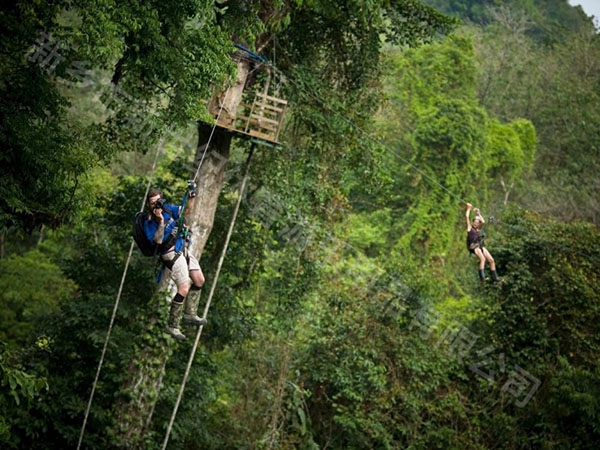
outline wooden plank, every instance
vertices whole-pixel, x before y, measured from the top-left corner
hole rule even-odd
[[[270,134],[262,133],[255,130],[250,130],[249,133],[252,136],[258,137],[266,140],[273,141],[274,141],[274,136]]]
[[[262,108],[267,109],[271,111],[277,112],[279,113],[285,111],[281,108],[275,107],[271,105],[263,103],[257,102],[255,106],[259,108]]]
[[[260,130],[264,130],[275,131],[280,127],[276,126],[267,124],[261,124],[255,123],[254,126],[247,127],[250,128]]]
[[[272,96],[264,94],[261,92],[256,92],[255,96],[262,98],[263,98],[271,102],[276,103],[282,105],[287,105],[287,101],[280,98],[274,97],[270,97]]]
[[[275,130],[279,127],[279,122],[267,119],[261,116],[257,117],[253,115],[249,117],[245,116],[238,116],[237,118],[242,122],[240,128],[243,128],[246,133],[250,129],[261,128],[269,130]]]
[[[250,117],[250,121],[255,122],[263,122],[271,124],[279,125],[279,121],[267,118],[267,117],[254,114]]]
[[[259,107],[259,109],[254,111],[252,115],[255,116],[260,116],[270,118],[272,118],[272,120],[278,120],[279,122],[279,118],[283,116],[281,115],[283,114],[272,111],[266,109],[262,109],[262,111]]]
[[[226,120],[219,120],[215,122],[217,123],[216,124],[222,127],[229,128],[233,127],[234,125],[234,121],[230,120],[224,121]]]
[[[264,98],[272,101],[276,103],[287,105],[287,101],[286,101],[282,99],[270,96],[267,95],[259,92],[256,92],[256,96]]]
[[[229,127],[218,125],[219,126],[234,133],[240,134],[240,137],[245,137],[250,138],[254,137],[266,142],[274,144],[277,146],[281,145],[277,140],[275,136],[271,133],[265,133],[255,130],[245,131],[242,129]]]

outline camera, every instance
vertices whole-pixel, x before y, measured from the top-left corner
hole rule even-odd
[[[154,209],[163,209],[165,204],[165,200],[162,198],[158,198],[155,203],[154,205]]]

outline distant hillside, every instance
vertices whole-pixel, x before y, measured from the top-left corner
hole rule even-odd
[[[424,3],[448,15],[461,18],[461,19],[483,25],[494,22],[493,9],[509,8],[513,10],[522,11],[534,22],[531,33],[542,40],[551,41],[557,39],[557,33],[567,30],[575,31],[594,23],[577,7],[571,6],[567,0],[445,0],[423,0]]]

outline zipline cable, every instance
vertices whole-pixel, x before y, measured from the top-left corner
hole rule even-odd
[[[106,337],[101,354],[94,381],[92,387],[80,433],[77,450],[80,449],[85,431],[86,426],[97,385],[103,364],[112,330],[115,320],[129,265],[136,242],[132,239],[125,266],[123,272],[117,295],[114,305]],[[150,189],[152,181],[152,177],[156,169],[158,159],[164,142],[160,140],[157,146],[157,150],[154,159],[148,178],[148,182],[146,188],[140,207],[140,212],[143,211],[148,193]]]
[[[242,201],[249,172],[251,160],[256,144],[252,143],[246,162],[245,172],[239,191],[238,197],[220,257],[203,314],[203,318],[206,320],[218,279],[224,260],[240,206]],[[198,329],[181,385],[166,432],[164,441],[162,446],[162,450],[166,450],[168,442],[179,406],[181,402],[185,387],[200,340],[203,328],[202,324]]]
[[[208,140],[204,149],[196,171],[192,180],[196,181],[199,172],[204,160],[214,134],[218,123],[225,105],[225,102],[229,93],[231,86],[229,86],[226,91],[217,116],[211,130]]]

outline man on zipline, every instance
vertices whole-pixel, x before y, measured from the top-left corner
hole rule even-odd
[[[162,262],[171,272],[171,276],[177,287],[177,292],[172,300],[167,325],[165,331],[178,340],[185,340],[185,335],[178,329],[182,313],[184,301],[190,289],[190,277],[191,279],[191,291],[200,291],[205,281],[203,274],[198,261],[192,254],[188,252],[186,238],[177,227],[182,207],[166,203],[162,197],[162,193],[159,189],[153,188],[148,192],[147,201],[150,211],[144,223],[144,230],[147,238],[158,245],[158,253]],[[185,306],[184,322],[196,325],[206,325],[206,320],[197,315],[199,292],[187,299]],[[187,218],[188,211],[192,209],[196,195],[194,182],[190,182],[188,189],[188,198],[187,205],[184,205],[184,218]]]
[[[500,281],[496,271],[495,261],[489,251],[483,246],[483,237],[480,232],[485,222],[478,207],[473,209],[476,215],[472,223],[470,220],[470,214],[472,207],[472,205],[468,203],[466,212],[467,232],[467,248],[469,252],[475,255],[479,258],[479,265],[478,269],[479,277],[482,282],[485,281],[485,273],[484,269],[486,260],[489,263],[492,281],[496,282]]]

